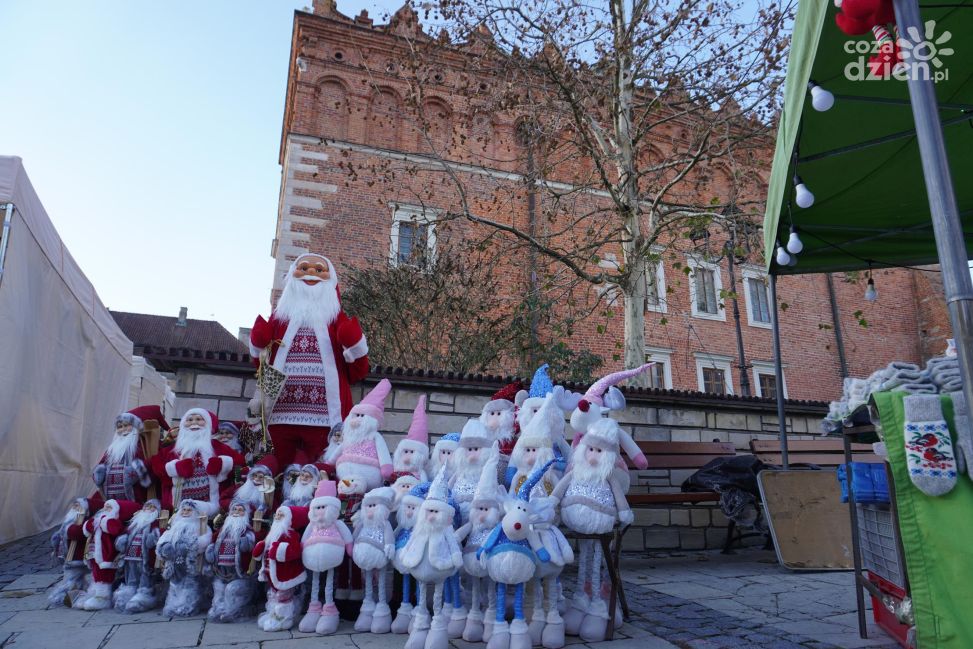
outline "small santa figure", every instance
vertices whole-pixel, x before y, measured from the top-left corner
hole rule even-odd
[[[341,309],[337,275],[331,261],[319,254],[308,253],[298,256],[289,269],[283,291],[269,320],[259,315],[251,330],[250,347],[252,357],[261,359],[286,375],[282,391],[270,411],[264,414],[277,457],[284,466],[290,464],[297,450],[302,447],[311,458],[318,458],[326,447],[328,430],[348,416],[352,403],[350,386],[362,380],[368,373],[368,345],[357,319],[348,317]]]
[[[93,481],[104,499],[120,499],[142,503],[146,497],[146,490],[152,483],[152,478],[147,467],[144,448],[140,443],[141,434],[144,429],[143,419],[155,419],[168,428],[159,406],[143,406],[116,416],[114,438],[92,472]]]
[[[522,432],[533,417],[540,409],[546,397],[556,389],[548,373],[548,364],[544,363],[537,369],[531,381],[529,391],[520,390],[515,397],[517,426]],[[572,447],[565,437],[565,415],[576,408],[582,396],[559,386],[556,404],[560,410],[560,415],[551,419],[551,432],[554,454],[558,461],[555,465],[555,469],[563,473],[571,454]]]
[[[455,455],[455,469],[450,480],[449,487],[460,511],[462,523],[466,523],[469,519],[469,512],[481,474],[487,461],[490,448],[496,443],[491,441],[491,434],[478,419],[470,419],[464,426]]]
[[[404,497],[411,492],[412,489],[421,482],[413,474],[404,474],[395,480],[391,487],[395,495],[395,499],[393,505],[393,515],[394,525],[398,525],[398,512]]]
[[[538,468],[547,464],[555,459],[553,430],[556,426],[557,419],[563,422],[563,413],[556,404],[556,400],[564,391],[559,387],[543,399],[542,406],[530,420],[526,427],[522,429],[511,454],[507,474],[507,485],[511,493],[517,493],[529,476]],[[549,495],[560,478],[552,466],[545,475],[538,486],[544,490],[544,495]]]
[[[169,525],[158,541],[156,552],[165,562],[162,577],[168,581],[169,586],[163,610],[165,616],[189,617],[197,614],[203,610],[208,585],[204,579],[204,561],[205,551],[212,539],[212,533],[207,522],[208,503],[183,498],[176,513],[169,521]]]
[[[491,441],[498,441],[501,455],[498,468],[501,472],[497,479],[503,481],[511,453],[515,444],[517,435],[515,402],[516,394],[525,387],[519,380],[505,386],[496,392],[481,411],[480,420],[491,434]]]
[[[366,483],[358,477],[352,477],[339,480],[336,485],[337,492],[340,505],[340,518],[350,530],[356,524],[360,511],[361,504],[366,492]],[[363,596],[363,582],[360,569],[355,565],[350,552],[335,571],[335,599],[340,600],[360,600]]]
[[[388,480],[391,484],[403,476],[410,475],[423,482],[427,480],[425,468],[429,458],[428,433],[428,422],[425,410],[426,395],[421,395],[415,408],[407,435],[398,444],[393,455],[393,472]]]
[[[213,438],[239,453],[243,454],[243,449],[239,439],[241,426],[245,423],[241,421],[235,421],[221,420]]]
[[[396,493],[396,527],[394,531],[395,541],[395,556],[393,560],[393,567],[402,575],[402,599],[395,618],[390,629],[392,633],[403,634],[408,632],[412,617],[413,610],[411,584],[412,579],[408,569],[401,562],[403,551],[411,535],[418,513],[429,487],[429,483],[419,484],[417,480],[411,489],[400,495]],[[412,476],[403,476],[393,485],[393,489],[404,488],[403,480],[408,480]]]
[[[353,536],[347,525],[339,519],[341,503],[337,497],[335,481],[326,480],[320,482],[314,498],[311,502],[309,513],[310,520],[302,538],[302,560],[306,569],[311,572],[311,590],[309,608],[299,625],[299,631],[307,633],[314,632],[323,635],[333,634],[337,629],[339,622],[339,613],[334,602],[334,571],[352,552]],[[326,573],[326,579],[323,606],[319,596],[320,580],[322,573]]]
[[[427,465],[427,474],[433,476],[438,475],[439,471],[445,466],[447,470],[447,474],[451,476],[454,471],[454,456],[458,448],[461,436],[461,432],[452,432],[444,435],[436,442]]]
[[[260,520],[269,522],[271,512],[275,511],[279,498],[274,479],[278,467],[276,458],[271,455],[266,455],[259,460],[248,470],[244,469],[244,481],[241,485],[224,490],[224,496],[221,502],[221,508],[228,511],[231,503],[233,500],[245,502],[254,514],[254,520]]]
[[[116,548],[123,558],[122,564],[124,568],[123,581],[113,596],[113,607],[118,610],[133,613],[139,613],[152,609],[157,605],[156,590],[157,583],[156,556],[155,549],[161,533],[159,526],[160,502],[156,499],[149,499],[132,518],[122,535],[115,540]]]
[[[308,522],[308,507],[282,506],[276,510],[273,524],[265,539],[256,544],[252,555],[262,561],[258,579],[268,584],[266,610],[258,618],[258,626],[265,631],[289,630],[293,625],[300,601],[297,590],[305,581],[306,575],[302,559],[301,535]]]
[[[64,605],[70,593],[85,590],[88,571],[84,556],[86,538],[83,529],[83,524],[91,511],[97,511],[103,504],[99,497],[76,498],[69,507],[60,525],[51,537],[52,553],[55,560],[63,561],[63,575],[61,580],[53,586],[48,595],[48,602],[53,605]]]
[[[174,504],[186,499],[203,503],[204,514],[211,517],[219,511],[221,486],[224,490],[232,485],[230,478],[234,466],[243,466],[245,462],[243,456],[220,442],[212,439],[212,432],[218,425],[217,417],[209,411],[199,408],[190,408],[183,416],[180,422],[178,437],[172,447],[162,448],[152,459],[153,470],[162,480],[161,500],[163,508],[171,510]]]
[[[389,633],[392,621],[386,589],[387,566],[395,555],[395,538],[389,518],[394,501],[394,491],[389,487],[379,487],[364,494],[360,516],[353,532],[354,543],[352,557],[355,563],[363,572],[365,594],[359,616],[355,623],[355,630],[361,632],[370,631],[377,634]]]
[[[92,581],[85,595],[77,597],[72,604],[73,608],[91,611],[108,608],[111,604],[112,590],[116,575],[118,553],[115,546],[115,540],[123,531],[125,525],[139,508],[139,504],[133,501],[119,500],[107,500],[102,509],[84,523],[83,530],[88,542],[86,555],[91,575]]]
[[[634,516],[626,500],[625,492],[614,469],[620,450],[620,427],[614,419],[602,418],[590,426],[573,453],[571,467],[554,489],[552,496],[560,502],[562,522],[571,530],[583,534],[605,534],[611,532],[617,522],[623,527],[632,524]],[[567,633],[580,636],[585,641],[604,641],[609,621],[608,604],[602,596],[601,582],[602,548],[597,540],[585,539],[579,542],[579,561],[578,582],[571,605],[564,618],[564,627]]]
[[[379,430],[384,421],[384,402],[392,387],[388,379],[383,379],[352,408],[345,420],[343,427],[342,449],[336,460],[336,473],[339,480],[355,477],[363,481],[367,491],[383,485],[383,481],[391,476],[393,468],[387,445]]]
[[[208,619],[215,622],[234,622],[254,614],[257,591],[255,580],[249,573],[252,554],[256,541],[255,534],[250,523],[251,508],[248,502],[234,499],[229,505],[228,514],[212,542],[205,550],[205,557],[213,575],[213,599],[208,614]]]
[[[321,468],[317,465],[310,462],[305,462],[300,468],[295,480],[282,504],[305,507],[309,506],[311,501],[314,497],[317,486],[321,478]]]

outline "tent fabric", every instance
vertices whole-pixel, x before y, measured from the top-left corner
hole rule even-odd
[[[961,474],[954,489],[941,497],[930,497],[918,490],[910,481],[904,446],[904,392],[884,392],[872,394],[880,415],[884,441],[887,448],[894,481],[900,535],[902,540],[917,631],[917,645],[923,649],[969,649],[973,644],[973,587],[969,577],[973,572],[973,554],[970,550],[970,540],[973,536],[973,483],[966,474]],[[940,401],[954,442],[956,435],[951,398],[943,394]]]
[[[124,336],[63,244],[26,175],[20,158],[0,155],[0,204],[12,203],[14,207],[4,266],[0,275],[0,365],[0,492],[0,544],[50,529],[62,516],[71,498],[93,491],[89,473],[111,438],[114,418],[127,404],[132,360],[132,343]]]
[[[785,94],[770,182],[764,224],[766,268],[777,275],[859,270],[874,267],[939,263],[906,80],[862,79],[870,53],[847,52],[873,44],[872,33],[850,38],[836,27],[834,3],[821,0],[803,0],[798,7],[785,85]],[[973,183],[967,182],[973,173],[973,115],[973,50],[968,37],[973,31],[973,0],[921,5],[921,17],[927,24],[926,39],[934,43],[950,35],[940,46],[954,51],[939,55],[940,68],[931,63],[929,70],[945,75],[935,85],[957,202],[965,227],[968,249],[973,245]],[[773,260],[776,241],[786,242],[791,224],[797,227],[804,246],[795,267],[780,267]],[[812,80],[835,95],[834,107],[824,113],[813,110],[807,84]],[[816,198],[813,205],[805,210],[794,204],[793,174],[797,173]]]

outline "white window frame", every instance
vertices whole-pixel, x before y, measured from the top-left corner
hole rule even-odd
[[[671,360],[672,350],[665,348],[645,346],[645,354],[646,362],[652,362],[663,365],[663,389],[673,389],[672,374],[672,365]]]
[[[656,289],[658,297],[658,305],[650,305],[647,298],[645,304],[645,311],[650,312],[663,313],[667,313],[667,295],[663,260],[661,256],[665,249],[661,247],[654,246],[649,249],[652,254],[660,255],[659,260],[655,264]],[[647,290],[649,285],[647,277]]]
[[[775,367],[773,362],[765,361],[751,361],[753,378],[754,392],[758,397],[764,397],[760,384],[759,375],[764,374],[775,375]],[[786,381],[786,365],[782,365],[782,390],[785,399],[789,398]]]
[[[724,371],[727,385],[727,394],[731,395],[735,393],[733,378],[732,364],[734,360],[733,357],[722,355],[703,352],[694,352],[698,385],[699,392],[705,392],[703,376],[703,367],[720,369]]]
[[[399,235],[400,224],[404,222],[427,225],[427,240],[426,244],[428,258],[430,265],[435,264],[436,250],[436,236],[435,225],[436,221],[441,214],[441,210],[412,205],[396,203],[390,203],[389,206],[392,210],[392,221],[390,233],[389,264],[398,267]]]
[[[768,275],[764,272],[753,267],[745,267],[740,268],[743,280],[746,311],[749,326],[768,329],[772,328],[772,322],[762,322],[755,319],[752,307],[752,299],[749,280],[752,279],[761,280],[766,284]],[[766,294],[768,305],[768,309],[773,309],[773,305],[770,302],[770,294],[769,287],[766,287]]]
[[[694,258],[690,255],[687,259],[687,265],[691,270],[689,285],[690,293],[691,316],[695,318],[726,322],[725,300],[720,296],[723,289],[720,265]],[[697,307],[696,292],[696,279],[695,272],[697,268],[713,271],[714,283],[714,289],[717,302],[717,312],[713,314],[699,311]]]

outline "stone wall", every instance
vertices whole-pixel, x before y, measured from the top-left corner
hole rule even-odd
[[[179,417],[187,410],[194,407],[200,407],[216,413],[220,419],[231,420],[242,420],[246,418],[246,407],[255,390],[254,369],[247,363],[237,368],[218,369],[206,368],[179,368],[174,375],[170,375],[176,395],[175,404],[175,419]]]
[[[751,439],[777,439],[778,422],[775,402],[768,400],[718,397],[713,395],[668,391],[640,391],[644,394],[627,394],[628,408],[615,417],[639,441],[699,442],[716,440],[733,443],[739,453],[747,453]],[[467,419],[478,416],[482,407],[502,384],[498,379],[449,379],[406,375],[377,368],[376,374],[352,389],[355,402],[383,376],[393,382],[393,391],[386,403],[384,430],[391,450],[406,432],[419,396],[425,393],[432,443],[444,433],[460,431]],[[636,509],[634,526],[624,537],[625,550],[657,550],[721,548],[725,537],[728,521],[716,505],[664,506]],[[805,402],[788,402],[786,423],[790,439],[814,439],[820,420],[826,412],[825,404]],[[635,471],[632,476],[632,490],[641,493],[675,493],[694,469]],[[762,538],[753,538],[752,543],[762,543]]]

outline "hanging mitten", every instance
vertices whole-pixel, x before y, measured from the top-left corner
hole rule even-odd
[[[966,400],[962,391],[948,393],[952,400],[954,412],[954,425],[956,433],[956,459],[958,472],[967,472],[973,480],[973,434]]]
[[[907,461],[910,478],[919,490],[930,496],[938,496],[947,493],[955,486],[957,475],[950,434],[942,412],[939,395],[915,394],[904,398],[905,420],[904,436]]]

